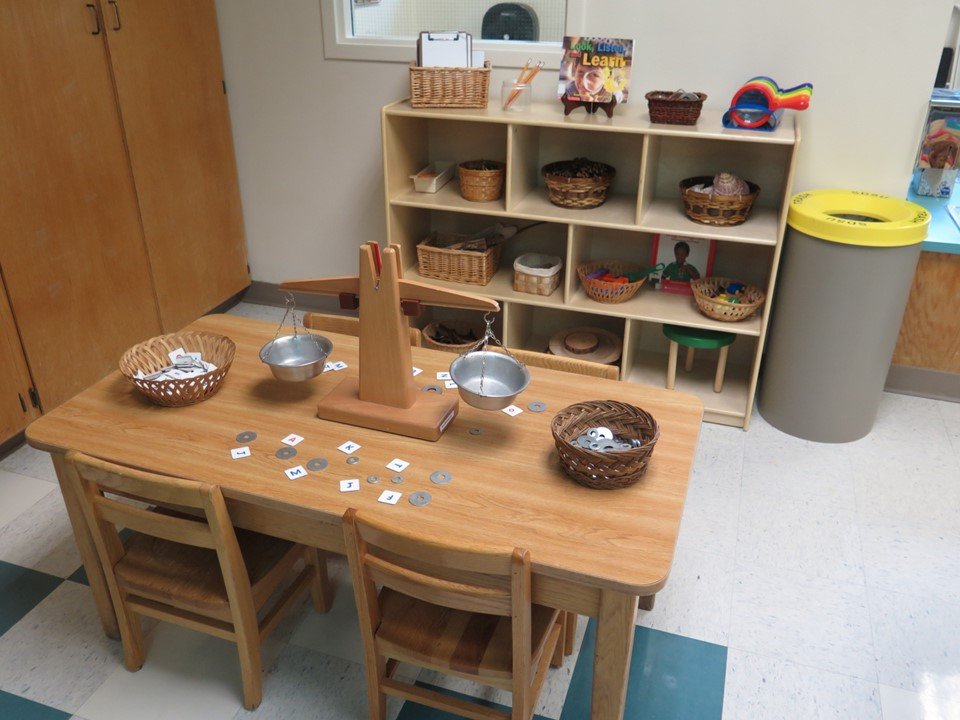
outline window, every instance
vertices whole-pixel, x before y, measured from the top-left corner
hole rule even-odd
[[[416,36],[422,30],[465,30],[473,35],[475,49],[484,51],[488,60],[498,67],[520,67],[528,58],[543,59],[551,69],[559,66],[561,41],[568,27],[580,27],[586,0],[528,0],[516,3],[499,3],[494,0],[321,0],[324,37],[324,53],[327,58],[409,62],[414,59]]]

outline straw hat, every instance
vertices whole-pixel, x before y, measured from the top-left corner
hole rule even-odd
[[[622,340],[614,333],[601,328],[591,327],[576,327],[558,332],[551,337],[549,343],[549,351],[556,355],[605,364],[616,362],[620,358],[622,350]]]

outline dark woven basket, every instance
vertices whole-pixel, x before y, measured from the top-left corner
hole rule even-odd
[[[679,185],[681,197],[685,212],[690,219],[703,224],[718,226],[733,226],[742,224],[747,220],[754,203],[760,191],[760,187],[752,182],[747,182],[750,193],[743,195],[715,195],[693,191],[691,188],[699,184],[710,184],[714,181],[712,176],[698,176],[685,179]]]
[[[646,94],[651,122],[660,124],[695,125],[702,109],[703,103],[708,96],[703,93],[696,93],[698,100],[684,100],[670,99],[674,92],[668,91],[653,91]]]
[[[558,173],[570,167],[572,161],[558,161],[543,166],[542,172],[548,192],[549,202],[561,207],[576,209],[588,209],[600,206],[606,201],[608,191],[614,179],[616,172],[614,167],[603,163],[605,174],[599,177],[581,178],[570,178]]]
[[[627,487],[639,481],[646,470],[655,445],[659,438],[659,427],[652,415],[643,409],[621,402],[606,400],[577,403],[564,408],[552,420],[551,427],[562,467],[565,473],[581,485],[596,489],[614,489]],[[619,451],[596,452],[576,445],[571,442],[590,429],[599,426],[607,427],[616,435],[626,438],[635,438],[643,442],[640,447]]]

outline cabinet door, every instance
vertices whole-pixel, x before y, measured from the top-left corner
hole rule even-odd
[[[249,281],[239,194],[222,65],[214,0],[101,0],[110,54],[152,268],[162,323],[167,333],[177,330],[246,287]]]
[[[51,409],[113,369],[126,348],[161,331],[155,299],[120,122],[100,20],[93,7],[80,0],[4,0],[0,5],[0,232],[0,263],[29,366],[44,410]]]
[[[31,382],[16,326],[8,302],[5,289],[0,277],[0,442],[6,441],[25,428],[34,418],[39,416],[39,410],[32,405],[30,396]]]

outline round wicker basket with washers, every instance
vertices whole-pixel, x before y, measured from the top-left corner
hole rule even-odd
[[[605,261],[595,261],[584,263],[578,266],[577,273],[588,297],[598,302],[611,304],[624,302],[634,297],[648,277],[644,276],[637,281],[625,283],[619,283],[588,278],[587,275],[597,270],[606,268],[612,276],[623,276],[640,271],[643,266],[626,261],[607,260]]]
[[[612,400],[579,402],[562,409],[552,420],[551,427],[561,465],[565,473],[580,484],[595,489],[615,489],[627,487],[639,481],[645,472],[660,434],[659,425],[650,413],[638,407]],[[590,429],[604,426],[621,438],[640,440],[641,446],[627,450],[595,451],[581,447],[573,442]]]
[[[548,191],[549,200],[555,205],[566,208],[579,209],[588,209],[600,206],[606,201],[608,191],[616,174],[615,168],[607,164],[580,158],[568,161],[559,161],[543,166],[542,172]],[[578,163],[587,162],[599,169],[603,174],[589,177],[570,177],[567,173],[578,168]]]
[[[734,226],[744,223],[748,218],[753,205],[760,191],[760,187],[754,183],[746,181],[749,192],[745,194],[722,195],[711,193],[697,192],[691,188],[701,185],[707,186],[715,182],[712,176],[696,176],[681,181],[679,185],[681,197],[685,212],[689,218],[702,224],[717,226]]]
[[[691,287],[698,309],[706,316],[716,320],[732,322],[744,320],[752,316],[765,300],[765,294],[758,287],[725,277],[710,277],[691,281]],[[741,294],[736,303],[712,296],[720,289],[725,288],[734,283],[738,283],[744,286]]]
[[[154,337],[130,348],[122,357],[119,363],[120,371],[139,391],[156,404],[171,407],[180,407],[198,403],[214,395],[221,387],[234,359],[236,346],[228,337],[208,332],[187,330],[176,333]],[[182,347],[185,352],[200,352],[203,360],[216,366],[215,370],[189,378],[170,380],[149,380],[137,377],[138,370],[147,376],[171,365],[168,353]]]

